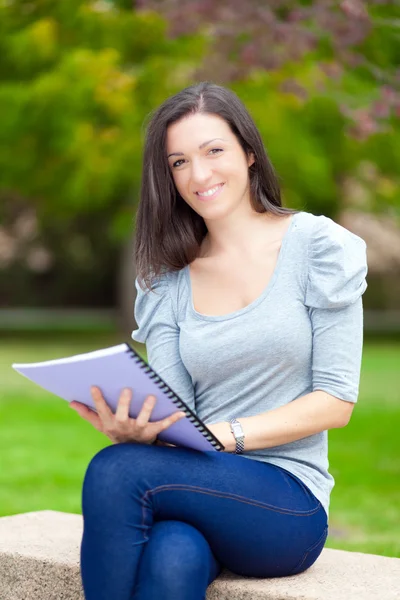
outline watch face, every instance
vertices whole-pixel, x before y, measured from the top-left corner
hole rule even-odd
[[[232,425],[235,436],[241,436],[243,435],[241,425],[237,423],[236,423],[232,424]]]

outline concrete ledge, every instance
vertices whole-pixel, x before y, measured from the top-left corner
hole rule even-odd
[[[84,600],[80,578],[79,555],[83,524],[81,515],[46,510],[0,518],[0,600]],[[400,600],[400,559],[338,550],[324,549],[319,559],[310,569],[299,575],[275,579],[261,579],[240,577],[225,570],[208,588],[207,600],[377,600]]]

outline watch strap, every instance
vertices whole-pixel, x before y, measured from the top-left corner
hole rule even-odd
[[[231,431],[235,437],[236,445],[235,454],[241,454],[244,450],[244,434],[243,429],[241,425],[235,417],[229,420]]]

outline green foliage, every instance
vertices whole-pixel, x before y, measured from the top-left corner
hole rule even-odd
[[[133,12],[128,6],[78,0],[51,0],[26,3],[21,1],[0,4],[0,76],[2,80],[0,91],[0,191],[10,190],[28,198],[36,205],[40,219],[46,224],[81,213],[96,212],[112,208],[108,232],[111,238],[121,234],[121,216],[131,211],[139,185],[143,121],[150,110],[167,96],[189,83],[192,68],[201,58],[205,44],[200,35],[170,41],[166,34],[166,23],[153,12]]]
[[[400,15],[400,6],[397,2],[383,3],[375,2],[377,3],[371,3],[368,9],[369,13],[373,19],[374,25],[369,35],[360,46],[360,50],[366,58],[370,64],[374,64],[379,67],[386,70],[386,75],[392,74],[395,75],[395,71],[400,62],[400,48],[398,30]]]
[[[318,27],[318,44],[301,53],[301,61],[293,51],[299,40],[290,35],[297,20],[285,24],[283,36],[270,54],[283,57],[274,70],[254,58],[271,58],[264,44],[265,23],[258,23],[257,12],[248,13],[247,7],[237,2],[238,14],[230,7],[237,43],[231,46],[221,33],[219,48],[225,58],[219,61],[213,45],[219,30],[229,32],[223,19],[216,27],[206,27],[199,16],[186,1],[184,15],[178,2],[173,24],[152,11],[132,9],[132,2],[100,0],[0,0],[0,222],[15,243],[17,218],[33,207],[38,221],[37,238],[23,244],[0,270],[3,303],[23,305],[28,297],[31,305],[109,305],[115,293],[120,245],[131,236],[141,176],[143,132],[148,116],[164,99],[196,80],[200,64],[213,81],[231,85],[248,107],[259,128],[282,185],[284,204],[335,218],[343,207],[400,214],[400,190],[398,168],[400,156],[400,129],[395,96],[391,88],[380,89],[398,62],[400,48],[394,26],[395,7],[373,5],[372,9],[377,25],[359,46],[367,61],[346,69],[332,44],[335,18],[325,32]],[[34,248],[47,250],[52,260],[39,268],[28,259]],[[302,24],[303,35],[312,35],[316,22],[311,18]],[[189,33],[184,20],[198,28],[199,33]],[[171,24],[180,27],[179,35],[169,35]],[[329,9],[318,2],[322,18]],[[252,23],[240,23],[240,15],[257,26],[253,33]],[[288,18],[287,9],[283,6],[281,18]],[[280,33],[269,26],[268,36]],[[356,124],[357,135],[352,136],[351,124]],[[386,123],[377,127],[380,113]],[[298,2],[298,6],[310,6],[308,2]],[[211,9],[221,11],[218,2]],[[231,75],[240,72],[239,80]]]
[[[0,104],[0,192],[16,192],[35,205],[44,228],[55,222],[78,215],[106,211],[108,218],[107,234],[112,241],[125,238],[132,224],[132,215],[140,180],[143,125],[149,113],[168,96],[191,82],[193,70],[202,60],[208,47],[207,34],[183,35],[172,38],[167,35],[167,23],[154,12],[132,10],[130,2],[90,2],[86,0],[18,0],[0,3]],[[380,130],[363,144],[349,137],[341,104],[358,106],[378,99],[376,87],[361,73],[345,71],[337,82],[324,75],[319,61],[331,59],[321,45],[299,62],[286,62],[276,71],[250,70],[247,79],[231,84],[250,109],[260,129],[282,182],[286,204],[334,216],[343,204],[342,181],[353,173],[359,160],[375,161],[390,184],[383,187],[391,190],[386,204],[399,206],[397,171],[399,161],[398,122],[393,116],[391,130]],[[378,62],[383,33],[388,26],[387,7],[374,7],[378,26],[364,42],[367,55]],[[383,67],[393,65],[399,47],[389,35],[390,55]],[[306,90],[307,97],[296,94],[296,84]],[[385,198],[379,197],[379,206],[385,206]]]
[[[373,86],[355,73],[346,73],[337,81],[329,80],[314,57],[300,64],[288,63],[280,71],[268,72],[263,70],[253,71],[245,81],[236,82],[232,87],[245,102],[260,130],[268,152],[280,177],[286,205],[333,217],[344,207],[352,205],[353,199],[345,196],[343,185],[347,179],[359,179],[358,171],[361,163],[376,165],[376,178],[373,183],[377,193],[362,205],[360,209],[373,211],[400,210],[400,181],[397,167],[400,157],[400,132],[399,121],[394,116],[385,127],[363,140],[350,135],[348,121],[340,109],[342,103],[371,101],[375,93]],[[297,84],[306,90],[307,94],[299,94]]]

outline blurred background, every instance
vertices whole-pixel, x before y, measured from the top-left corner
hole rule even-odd
[[[359,401],[348,427],[329,432],[331,471],[337,481],[331,499],[331,529],[326,546],[400,557],[400,455],[398,439],[400,422],[400,5],[396,1],[327,0],[303,1],[114,0],[0,0],[0,503],[0,516],[45,509],[81,512],[81,486],[88,461],[110,441],[69,409],[68,405],[12,371],[11,362],[45,361],[132,340],[135,266],[133,260],[134,220],[139,191],[145,122],[150,112],[169,96],[192,83],[206,79],[231,87],[246,104],[261,132],[270,157],[279,174],[285,206],[329,216],[366,240],[368,251],[368,289],[364,295],[365,339]],[[145,346],[133,344],[139,353],[147,359]]]

